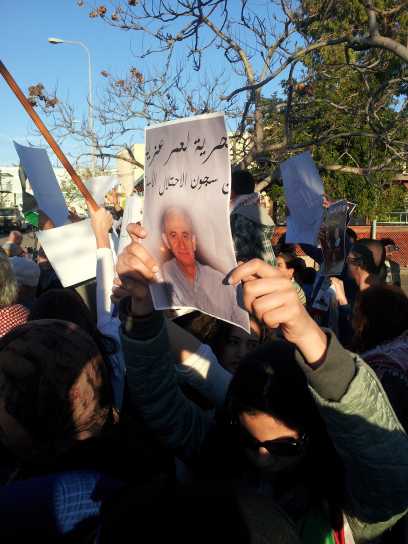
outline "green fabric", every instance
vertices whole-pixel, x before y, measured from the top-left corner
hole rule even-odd
[[[312,509],[302,520],[300,530],[301,539],[304,544],[335,544],[335,540],[333,534],[329,521],[321,509]]]
[[[27,222],[34,226],[38,228],[39,224],[39,213],[34,211],[29,211],[31,212],[25,212],[24,215]]]

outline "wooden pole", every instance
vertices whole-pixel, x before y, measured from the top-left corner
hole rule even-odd
[[[21,90],[18,85],[1,60],[0,61],[0,72],[3,77],[22,105],[35,124],[58,158],[85,199],[88,205],[95,211],[99,208],[90,192],[88,190],[59,146]]]

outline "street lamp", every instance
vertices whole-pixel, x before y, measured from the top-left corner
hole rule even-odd
[[[50,37],[47,41],[51,44],[57,45],[62,43],[78,45],[82,47],[86,51],[88,58],[88,100],[89,104],[88,109],[88,129],[90,133],[91,137],[92,145],[91,149],[92,155],[92,173],[95,174],[96,168],[96,154],[94,133],[93,112],[93,102],[92,79],[92,74],[91,57],[90,52],[87,46],[81,41],[65,40],[58,38],[54,37]]]

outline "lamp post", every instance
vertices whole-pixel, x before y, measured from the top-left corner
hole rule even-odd
[[[96,150],[94,133],[93,112],[93,101],[92,78],[92,72],[91,57],[89,49],[83,42],[79,41],[69,40],[65,40],[53,37],[49,37],[47,41],[51,44],[57,45],[63,43],[77,45],[81,46],[85,50],[87,54],[88,60],[88,128],[90,135],[92,143],[91,149],[92,161],[92,174],[95,174],[96,168]]]

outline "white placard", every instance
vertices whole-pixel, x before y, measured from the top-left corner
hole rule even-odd
[[[58,276],[63,286],[67,287],[95,278],[96,272],[96,240],[92,228],[90,219],[86,219],[78,222],[68,224],[64,226],[38,232],[37,236],[50,262]]]
[[[118,183],[117,177],[113,176],[97,176],[89,179],[85,181],[85,185],[92,195],[94,199],[98,205],[103,205],[105,200],[105,195],[115,187]]]
[[[157,283],[150,284],[155,307],[159,309],[170,308],[191,307],[249,330],[248,314],[237,304],[237,290],[225,281],[227,275],[236,265],[229,220],[229,208],[231,171],[224,115],[217,113],[190,118],[146,128],[145,133],[145,192],[143,223],[149,235],[145,242],[146,247],[159,264],[160,271],[157,275]]]
[[[15,147],[20,159],[21,164],[26,174],[31,186],[39,208],[46,213],[57,227],[64,225],[68,222],[68,210],[64,198],[53,170],[49,158],[45,149],[23,146],[14,142]]]
[[[289,210],[289,214],[287,218],[287,229],[285,239],[286,243],[302,243],[316,245],[320,226],[322,221],[323,213],[323,200],[324,188],[316,166],[309,152],[305,152],[282,163],[280,166],[283,181],[286,203]]]
[[[118,247],[117,252],[118,255],[122,252],[123,248],[131,242],[131,240],[126,228],[129,223],[137,223],[142,221],[143,213],[143,201],[141,197],[137,194],[133,194],[127,198],[122,220],[121,228]]]

